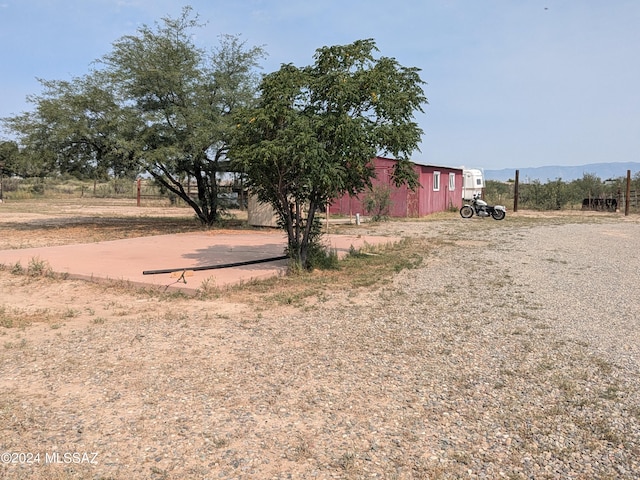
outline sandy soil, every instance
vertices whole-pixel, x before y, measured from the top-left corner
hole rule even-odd
[[[608,416],[618,422],[560,437],[545,419],[551,418],[555,427],[579,418],[602,418],[601,402],[612,400],[598,395],[592,411],[582,402],[581,413],[565,409],[559,399],[571,389],[572,373],[565,370],[567,360],[593,392],[623,392],[625,383],[610,386],[617,366],[586,353],[587,343],[558,340],[547,321],[536,317],[536,306],[505,294],[480,307],[481,315],[469,315],[456,292],[480,267],[467,263],[462,272],[458,259],[473,247],[504,241],[490,236],[481,220],[466,223],[449,213],[427,222],[395,222],[360,227],[362,232],[419,237],[438,246],[384,285],[331,284],[301,300],[265,301],[264,288],[276,295],[287,294],[276,286],[244,290],[194,298],[58,278],[0,268],[0,479],[32,479],[397,478],[636,478],[638,464],[637,397],[630,395],[623,414]],[[0,248],[17,248],[197,229],[186,209],[140,209],[107,205],[95,208],[62,205],[31,211],[0,210]],[[498,263],[486,259],[495,289],[505,291],[509,286]],[[516,247],[531,226],[525,223],[504,237]],[[520,418],[517,412],[523,402],[531,404],[537,414]],[[557,385],[547,392],[535,378],[538,374]],[[631,224],[632,233],[638,221],[616,217],[615,222]],[[554,414],[544,409],[546,401],[555,404]],[[508,220],[492,233],[506,231]]]

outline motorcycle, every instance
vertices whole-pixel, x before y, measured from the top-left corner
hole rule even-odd
[[[505,206],[499,205],[492,206],[483,201],[478,194],[474,194],[471,204],[465,204],[460,210],[460,215],[464,218],[471,218],[475,214],[481,217],[486,217],[490,216],[496,220],[501,220],[505,218],[506,214],[506,210]]]

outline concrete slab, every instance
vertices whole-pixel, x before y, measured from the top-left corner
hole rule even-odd
[[[220,233],[214,232],[176,234],[50,247],[4,250],[0,250],[0,264],[12,266],[18,263],[25,269],[33,260],[45,262],[55,272],[72,278],[96,281],[125,281],[135,285],[164,287],[194,293],[206,280],[209,286],[222,286],[280,275],[286,272],[288,261],[284,260],[212,270],[189,271],[193,268],[283,256],[287,238],[279,231],[251,232],[230,232]],[[346,255],[350,247],[359,248],[366,244],[372,245],[397,242],[400,238],[376,236],[327,235],[324,240],[342,256]],[[184,277],[182,271],[166,274],[143,275],[143,271],[162,270],[166,269],[184,269]]]

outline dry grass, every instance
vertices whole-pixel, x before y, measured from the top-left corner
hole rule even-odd
[[[45,264],[35,259],[21,271],[10,265],[0,271],[0,452],[97,452],[97,464],[0,465],[0,479],[251,478],[563,478],[636,478],[639,454],[636,370],[627,379],[618,365],[558,330],[543,299],[531,295],[532,284],[496,256],[478,265],[468,253],[478,246],[501,252],[505,238],[517,245],[538,228],[553,228],[572,223],[606,224],[612,217],[522,214],[501,222],[474,220],[463,223],[453,214],[442,214],[418,221],[400,221],[377,225],[331,227],[348,233],[377,231],[402,235],[406,240],[384,249],[354,252],[335,270],[299,274],[222,289],[209,284],[194,298],[129,287],[125,284],[99,285],[50,275]],[[76,209],[75,205],[6,204],[0,207],[0,248],[84,242],[200,228],[187,210],[145,209],[105,203]],[[542,256],[545,268],[570,269],[575,266],[558,252]],[[491,298],[471,287],[477,280],[493,291]]]

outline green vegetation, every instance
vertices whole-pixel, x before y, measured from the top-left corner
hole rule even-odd
[[[354,294],[359,290],[387,284],[394,275],[403,270],[419,268],[428,256],[440,247],[439,243],[419,238],[406,238],[397,243],[377,246],[366,245],[360,249],[352,248],[345,258],[338,261],[337,256],[331,258],[329,266],[312,271],[302,270],[293,275],[253,281],[220,289],[211,289],[206,292],[200,292],[200,298],[214,297],[223,295],[231,301],[254,302],[262,308],[274,304],[278,305],[307,306],[324,301],[326,292],[337,288],[341,290],[350,289],[350,294]]]
[[[614,179],[608,179],[604,181],[595,175],[586,173],[582,178],[567,182],[558,179],[544,183],[537,180],[530,183],[520,183],[518,203],[520,209],[547,210],[580,209],[584,199],[605,198],[618,200],[618,208],[622,208],[621,200],[626,190],[626,178],[622,177]],[[490,203],[513,205],[514,195],[514,182],[486,181],[485,198]],[[633,176],[631,187],[632,193],[632,201],[636,192],[640,193],[640,171]]]
[[[261,202],[271,205],[288,235],[288,249],[293,260],[303,268],[310,268],[309,254],[313,244],[318,242],[315,221],[317,211],[322,211],[331,200],[346,194],[357,194],[366,190],[375,174],[371,161],[379,152],[389,153],[399,160],[394,171],[394,181],[399,185],[407,182],[410,188],[417,188],[417,178],[408,159],[420,141],[422,131],[412,119],[426,101],[417,68],[404,68],[391,57],[375,58],[376,44],[371,38],[343,46],[323,47],[316,51],[314,65],[301,68],[289,64],[264,77],[259,87],[260,95],[257,107],[240,109],[235,117],[236,126],[230,151],[234,167],[247,175],[247,184]]]
[[[2,126],[15,140],[0,142],[0,164],[11,195],[44,196],[51,178],[65,176],[94,182],[91,196],[119,195],[131,191],[132,182],[141,175],[151,177],[161,192],[190,206],[203,226],[216,225],[226,211],[223,187],[243,191],[248,185],[262,201],[272,204],[288,234],[290,255],[304,268],[311,268],[312,244],[319,242],[313,217],[333,198],[366,190],[374,174],[369,161],[378,153],[389,153],[400,160],[394,174],[394,181],[416,187],[416,179],[408,159],[419,143],[422,133],[412,117],[426,102],[417,68],[402,67],[393,57],[374,57],[377,50],[373,39],[359,40],[349,45],[318,48],[314,65],[298,68],[290,64],[262,77],[258,74],[259,62],[267,55],[262,47],[249,47],[237,36],[221,35],[219,45],[202,47],[194,42],[201,24],[190,7],[184,7],[179,18],[164,17],[152,26],[142,25],[135,35],[125,35],[112,43],[112,50],[97,60],[87,75],[64,80],[40,80],[43,93],[27,97],[35,109],[1,120]],[[81,196],[89,192],[82,186]],[[20,187],[17,178],[26,182]]]
[[[0,163],[4,163],[4,175],[43,178],[67,174],[79,179],[91,179],[97,182],[114,178],[131,182],[137,175],[145,173],[155,179],[158,185],[189,205],[203,224],[210,225],[218,221],[224,207],[219,201],[220,184],[229,164],[226,154],[233,125],[231,116],[235,108],[251,105],[255,98],[258,60],[265,55],[261,47],[248,48],[237,36],[221,36],[217,48],[200,48],[194,44],[195,29],[201,26],[186,6],[178,19],[164,18],[154,28],[144,25],[138,29],[138,34],[121,38],[113,43],[113,50],[95,63],[99,67],[83,77],[67,80],[42,80],[43,94],[27,98],[35,105],[34,111],[3,119],[4,128],[15,135],[19,141],[0,143]],[[33,185],[33,194],[42,193],[42,182]],[[191,183],[195,184],[194,195],[189,191]]]
[[[389,186],[383,185],[374,185],[364,197],[364,209],[374,222],[389,220],[390,209],[392,205],[391,198],[391,190]]]

